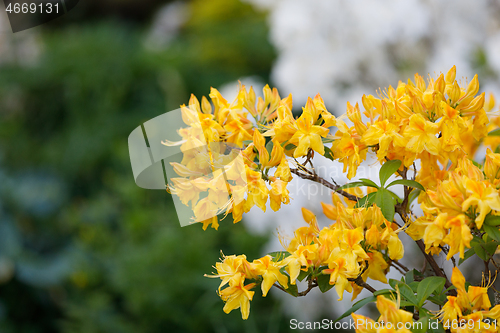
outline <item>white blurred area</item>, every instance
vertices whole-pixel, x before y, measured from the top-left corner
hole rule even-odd
[[[423,75],[445,72],[455,64],[457,68],[457,78],[464,76],[471,79],[475,73],[475,64],[483,55],[487,63],[485,70],[490,75],[479,78],[485,91],[500,91],[498,80],[500,73],[500,2],[496,0],[409,0],[405,1],[395,0],[351,0],[244,0],[269,12],[270,39],[278,51],[278,56],[272,71],[272,79],[283,95],[293,93],[295,104],[304,105],[308,96],[313,96],[320,92],[328,108],[340,115],[345,111],[345,101],[357,102],[365,94],[374,94],[376,89],[394,85],[418,72]]]
[[[383,0],[379,1],[365,0],[244,0],[268,12],[271,41],[279,52],[270,77],[282,97],[293,94],[294,108],[298,110],[305,105],[307,98],[320,93],[330,111],[338,116],[345,112],[346,102],[360,103],[362,95],[376,94],[376,90],[405,81],[417,72],[426,78],[429,73],[434,77],[447,72],[453,65],[457,65],[457,79],[463,77],[462,84],[478,73],[482,91],[491,92],[500,100],[500,2],[487,0],[407,0]],[[269,206],[264,214],[257,206],[244,216],[244,223],[254,233],[275,235],[261,253],[283,250],[277,234],[292,236],[295,229],[304,225],[300,208],[305,207],[317,214],[320,228],[331,223],[322,213],[321,201],[331,203],[330,190],[295,176],[289,187],[292,202],[274,213]],[[272,294],[283,299],[286,313],[300,320],[312,320],[327,307],[334,319],[352,306],[349,293],[345,292],[343,301],[337,302],[337,293],[333,289],[325,295],[315,290],[305,297],[296,298],[274,289]],[[320,176],[330,181],[332,177],[341,185],[348,182],[341,165],[319,156],[313,160]],[[411,268],[422,269],[423,258],[414,242],[405,233],[401,237],[407,253],[402,262]],[[379,165],[374,158],[369,158],[360,166],[357,178],[370,178],[377,182]],[[221,93],[231,101],[237,94],[237,82],[221,86]],[[451,277],[451,265],[442,255],[435,259]],[[247,89],[251,84],[258,93],[265,84],[243,79]],[[401,279],[401,275],[392,268],[387,278]],[[369,279],[370,284],[377,289],[388,288],[383,284]],[[466,262],[460,267],[465,271],[474,263]],[[357,300],[370,295],[365,289]],[[396,194],[402,195],[402,189],[395,189]],[[363,308],[359,313],[367,314],[367,309]],[[413,213],[422,214],[418,207]],[[306,288],[299,285],[299,291]]]

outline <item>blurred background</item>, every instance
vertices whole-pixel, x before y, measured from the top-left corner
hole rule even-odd
[[[288,230],[301,225],[300,206],[320,213],[319,199],[297,195],[290,205],[276,214],[252,211],[242,223],[233,225],[228,216],[217,231],[196,225],[180,228],[169,193],[144,190],[134,184],[128,153],[127,135],[141,123],[187,102],[190,94],[208,95],[211,85],[230,95],[236,91],[238,79],[252,83],[258,91],[266,82],[279,88],[281,96],[293,93],[297,113],[308,97],[320,92],[331,111],[338,115],[344,112],[346,101],[358,102],[363,94],[375,94],[375,90],[413,75],[444,72],[457,64],[458,77],[478,74],[483,91],[500,91],[500,3],[493,0],[418,0],[344,1],[252,0],[172,1],[146,0],[83,0],[68,14],[42,26],[14,34],[0,33],[0,333],[81,332],[290,332],[289,319],[335,318],[344,309],[333,292],[320,299],[319,292],[298,300],[273,290],[264,300],[257,291],[248,321],[243,321],[238,310],[224,315],[222,302],[215,292],[219,282],[202,276],[212,272],[221,250],[226,254],[246,254],[251,260],[270,250],[281,250],[274,231],[286,221]],[[341,176],[335,180],[342,183],[347,180]]]

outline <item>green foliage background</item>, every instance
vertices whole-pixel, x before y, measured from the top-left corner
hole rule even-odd
[[[129,133],[143,122],[187,102],[190,92],[208,95],[209,88],[246,75],[259,75],[267,82],[274,51],[268,42],[264,15],[237,1],[190,1],[192,16],[169,47],[161,51],[147,51],[143,45],[147,22],[133,23],[118,19],[57,21],[42,28],[43,53],[37,65],[25,67],[14,64],[0,66],[0,332],[11,333],[72,332],[282,332],[289,322],[282,317],[280,304],[270,297],[263,299],[257,294],[248,321],[242,321],[238,310],[227,315],[222,312],[223,303],[215,294],[219,280],[204,278],[202,274],[212,272],[220,251],[258,256],[266,239],[247,234],[242,223],[233,226],[229,218],[222,222],[219,231],[203,231],[199,225],[180,228],[170,196],[166,192],[142,190],[134,184],[128,155],[127,138]]]

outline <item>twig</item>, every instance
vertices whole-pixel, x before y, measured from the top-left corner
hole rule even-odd
[[[293,169],[293,167],[290,171],[298,176],[303,179],[311,180],[320,184],[340,194],[346,198],[352,201],[356,202],[360,200],[360,198],[352,194],[348,193],[343,190],[339,190],[340,186],[331,183],[315,174],[308,174],[302,173],[297,169]]]
[[[308,288],[305,290],[301,292],[298,292],[297,297],[305,296],[306,295],[314,288],[318,286],[317,281],[315,280],[308,280]],[[289,293],[283,287],[276,283],[274,283],[273,286],[287,293]]]
[[[395,268],[400,274],[405,275],[405,273],[401,268],[394,264],[394,262],[392,262],[391,261],[390,266]]]
[[[397,265],[406,272],[409,272],[409,270],[406,266],[399,262],[400,261],[394,260],[396,261],[392,261],[393,263]]]
[[[308,279],[308,287],[307,289],[303,291],[298,293],[298,296],[304,296],[308,294],[312,289],[318,286],[318,284],[316,280],[313,281],[311,278],[309,281]]]

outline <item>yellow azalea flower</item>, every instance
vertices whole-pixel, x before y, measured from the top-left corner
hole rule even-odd
[[[492,185],[497,185],[499,182],[498,177],[499,179],[500,173],[499,175],[500,167],[500,154],[493,153],[488,147],[485,159],[484,168],[484,172],[490,183],[494,184]]]
[[[244,207],[245,212],[248,212],[255,204],[265,212],[266,208],[266,204],[268,197],[269,191],[266,185],[264,180],[262,178],[261,173],[250,169],[247,165],[246,168],[246,173],[248,189],[248,193],[246,201]]]
[[[258,151],[259,155],[259,161],[262,165],[263,167],[267,166],[267,165],[269,161],[269,154],[265,146],[266,142],[265,143],[265,139],[261,133],[257,130],[255,130],[253,134],[253,142]]]
[[[272,129],[267,131],[262,135],[267,136],[273,136],[279,142],[286,142],[290,140],[297,130],[295,124],[295,120],[291,111],[291,96],[288,97],[289,102],[289,106],[286,99],[281,101],[280,105],[276,111],[277,115],[277,118],[274,122]]]
[[[428,225],[425,231],[423,239],[426,246],[426,252],[434,254],[438,254],[440,251],[439,245],[444,245],[443,241],[447,234],[446,225],[448,217],[448,214],[442,213],[437,216],[433,222]]]
[[[288,279],[285,275],[280,272],[281,267],[285,265],[283,261],[277,262],[273,261],[271,256],[267,255],[257,260],[254,260],[254,266],[257,274],[262,275],[263,279],[261,286],[263,296],[265,297],[272,286],[276,281],[280,283],[285,289],[288,288]]]
[[[312,244],[307,246],[301,245],[298,246],[297,250],[293,251],[292,255],[289,256],[282,261],[286,264],[286,270],[290,277],[290,284],[295,286],[296,280],[300,272],[302,266],[305,266],[306,271],[310,265],[317,262],[318,254],[318,244]]]
[[[276,211],[280,209],[282,203],[287,204],[290,202],[289,191],[286,189],[287,183],[279,179],[273,181],[271,191],[269,192],[270,204],[272,210]]]
[[[462,150],[463,143],[461,138],[461,134],[467,129],[467,125],[463,117],[460,116],[460,112],[458,110],[454,109],[444,102],[442,100],[441,105],[443,112],[443,116],[439,123],[440,128],[441,126],[442,136],[440,139],[441,143],[441,148],[448,152],[452,152],[456,150],[464,151]]]
[[[388,153],[389,148],[391,144],[401,147],[405,147],[408,141],[408,140],[398,133],[399,127],[385,119],[386,120],[378,121],[371,125],[362,136],[361,142],[368,146],[379,145],[377,152],[377,157],[380,161],[384,160]]]
[[[399,309],[399,303],[400,302],[396,303],[381,295],[380,294],[377,298],[376,306],[380,313],[380,319],[385,323],[392,323],[395,327],[399,323],[411,323],[413,317],[412,313]],[[398,297],[399,300],[399,294]]]
[[[279,178],[285,182],[289,182],[291,181],[293,177],[292,177],[288,162],[285,157],[283,157],[276,170],[274,174],[274,177]]]
[[[295,127],[296,125],[297,130],[289,141],[289,143],[296,145],[297,147],[294,152],[294,157],[297,158],[306,155],[309,149],[310,148],[322,155],[324,155],[324,148],[321,137],[325,137],[329,133],[328,129],[320,126],[314,125],[314,120],[312,115],[307,112],[303,112],[301,116],[296,121]]]
[[[442,308],[438,313],[443,323],[452,323],[458,319],[460,317],[462,317],[462,312],[461,308],[457,302],[457,297],[453,296],[447,296],[447,300],[448,300]]]
[[[439,128],[437,124],[428,121],[420,114],[415,114],[410,117],[410,121],[409,125],[405,130],[403,134],[408,140],[406,148],[410,151],[416,153],[420,153],[425,150],[430,153],[434,155],[438,155],[440,146],[439,141],[436,135],[438,132]]]
[[[486,287],[473,286],[469,286],[468,290],[468,294],[467,294],[470,301],[471,308],[473,311],[482,310],[489,310],[491,306],[491,303],[488,296],[488,288]]]
[[[357,228],[353,230],[344,230],[343,235],[343,239],[344,243],[348,246],[347,251],[350,254],[352,254],[363,260],[370,259],[366,253],[360,245],[360,243],[364,238],[363,232],[361,228]]]
[[[251,269],[250,264],[246,259],[246,255],[239,255],[237,256],[233,255],[225,256],[223,255],[222,261],[217,263],[215,267],[218,274],[214,275],[209,275],[205,274],[204,277],[215,278],[220,277],[222,281],[219,287],[219,291],[231,280],[238,280],[242,277],[240,275],[246,272],[249,278],[255,278],[258,276],[256,274],[252,273]],[[239,280],[234,283],[238,284]]]
[[[348,278],[356,278],[360,271],[358,263],[352,260],[346,260],[346,258],[339,256],[341,257],[332,258],[332,255],[328,262],[328,269],[324,269],[321,273],[330,275],[330,279],[329,283],[335,286],[336,291],[339,297],[339,301],[343,299],[343,294],[346,289],[350,293],[352,290],[351,284],[349,283]]]
[[[460,258],[464,258],[465,247],[470,248],[470,242],[473,238],[470,229],[466,223],[466,216],[462,214],[447,221],[445,227],[450,229],[449,234],[442,240],[450,246],[447,256],[447,260],[450,260],[453,255],[460,252]]]
[[[248,319],[249,314],[250,310],[250,302],[252,299],[255,292],[250,290],[257,284],[251,283],[247,285],[244,285],[244,279],[243,275],[239,274],[239,279],[230,280],[228,287],[220,291],[219,294],[222,300],[226,302],[223,310],[225,313],[229,313],[235,309],[241,308],[241,313],[244,320]]]
[[[389,265],[380,252],[376,251],[368,253],[369,258],[368,261],[368,265],[367,274],[369,278],[380,281],[380,282],[387,283],[386,270],[389,266]]]
[[[386,247],[387,245],[388,253],[389,257],[393,260],[397,260],[401,259],[404,255],[404,247],[401,241],[398,236],[398,232],[403,229],[395,230],[390,226],[394,225],[386,220],[387,226],[381,236],[381,241]]]
[[[479,211],[479,215],[476,217],[475,222],[478,228],[481,228],[485,218],[487,214],[493,210],[500,211],[500,198],[497,190],[489,184],[485,182],[480,182],[467,179],[465,186],[466,186],[468,197],[462,204],[462,210],[467,211],[471,206],[475,206]]]
[[[343,162],[344,166],[343,172],[345,173],[349,167],[347,178],[350,179],[355,176],[357,169],[361,162],[366,156],[366,145],[360,142],[360,137],[356,134],[351,132],[351,131],[344,122],[337,120],[337,125],[339,129],[335,135],[338,138],[332,143],[332,147],[331,149],[334,155],[334,158],[339,160],[339,162]]]
[[[405,231],[412,239],[416,241],[422,239],[424,236],[427,225],[431,223],[434,219],[427,215],[418,218],[412,221],[411,222]]]
[[[355,332],[358,333],[377,333],[377,331],[375,321],[370,318],[354,313],[351,314],[351,315],[355,323]]]
[[[266,166],[269,167],[274,167],[280,164],[282,160],[284,157],[284,150],[277,139],[273,138],[272,140],[273,144],[273,148],[272,148],[270,160],[268,162]]]

